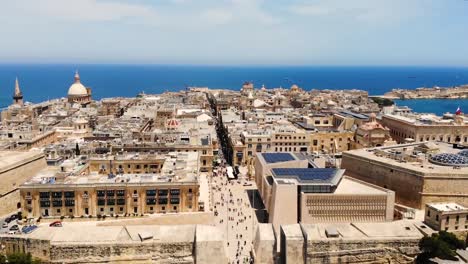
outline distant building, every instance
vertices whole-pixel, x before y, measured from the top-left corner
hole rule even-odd
[[[376,121],[376,116],[373,112],[371,115],[370,113],[370,118],[369,122],[364,123],[358,126],[356,133],[356,141],[355,139],[356,148],[371,147],[378,147],[380,146],[396,144],[396,142],[392,140],[389,129],[385,127]]]
[[[86,105],[90,103],[91,101],[91,89],[86,87],[81,83],[79,74],[77,71],[74,78],[74,82],[70,87],[68,91],[68,102],[73,103],[81,104],[82,105]]]
[[[253,93],[254,91],[254,84],[251,82],[246,81],[246,82],[243,83],[241,90],[240,89],[241,94],[246,96],[250,93]]]
[[[440,141],[450,143],[468,144],[468,119],[459,115],[453,115],[441,117],[430,115],[403,115],[387,114],[382,116],[382,124],[390,129],[390,135],[399,143],[415,142],[434,141]]]
[[[332,222],[380,222],[393,220],[394,200],[395,192],[344,176],[345,170],[330,168],[314,168],[308,157],[301,154],[285,153],[257,153],[255,161],[255,178],[257,186],[268,214],[268,218],[278,232],[279,225],[301,223]]]
[[[427,225],[436,230],[442,230],[451,232],[458,231],[468,231],[468,208],[456,203],[429,203],[431,204],[426,204],[424,221]]]

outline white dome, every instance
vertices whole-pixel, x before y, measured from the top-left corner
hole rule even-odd
[[[80,83],[78,82],[71,85],[68,91],[68,95],[71,96],[82,96],[87,95],[87,89]]]
[[[75,81],[70,87],[68,91],[68,96],[84,96],[88,95],[87,89],[86,89],[84,85],[81,84],[80,79],[78,72],[76,72],[74,77]]]

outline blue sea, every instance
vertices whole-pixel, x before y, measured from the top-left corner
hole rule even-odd
[[[40,65],[24,65],[16,64],[12,65],[2,64],[0,68],[0,106],[4,107],[10,104],[14,86],[15,76],[19,78],[22,91],[26,101],[39,102],[50,98],[65,97],[68,89],[72,82],[75,70],[79,70],[82,82],[86,86],[91,87],[95,99],[118,96],[132,97],[143,91],[147,93],[157,93],[180,90],[187,86],[206,86],[212,88],[221,88],[238,90],[244,81],[252,81],[259,89],[263,83],[267,88],[280,87],[289,87],[294,83],[307,90],[314,89],[360,89],[368,91],[370,95],[381,95],[394,88],[414,89],[418,87],[449,86],[468,84],[468,68],[430,67],[378,67],[292,66],[285,67],[275,66],[226,66],[122,65]],[[407,105],[419,112],[431,112],[439,114],[447,112],[454,112],[459,105],[462,109],[468,109],[468,100],[408,100],[398,101],[398,105]]]

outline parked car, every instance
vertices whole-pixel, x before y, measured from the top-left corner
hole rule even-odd
[[[3,223],[2,228],[8,228],[8,223],[4,222],[6,223]]]
[[[28,234],[32,232],[36,229],[37,229],[37,226],[35,225],[29,225],[31,226],[26,226],[22,228],[22,232],[26,234]]]
[[[51,227],[62,227],[62,222],[60,221],[55,221],[50,224],[48,225]]]
[[[5,218],[5,222],[8,223],[12,222],[11,221],[10,217],[6,217],[8,218]]]
[[[12,231],[18,231],[19,230],[19,226],[15,224],[14,226],[13,224],[12,228],[11,226],[9,230]]]

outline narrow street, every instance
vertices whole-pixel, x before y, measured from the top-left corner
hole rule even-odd
[[[256,220],[253,209],[250,203],[246,188],[243,184],[247,182],[244,180],[236,180],[228,181],[225,167],[221,165],[217,168],[218,172],[213,174],[213,180],[211,185],[213,196],[213,209],[215,216],[215,220],[220,229],[225,231],[227,241],[228,255],[231,263],[250,263],[250,252],[252,248],[252,243],[256,224]]]

